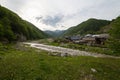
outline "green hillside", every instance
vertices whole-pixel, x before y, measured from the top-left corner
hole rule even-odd
[[[7,41],[11,42],[11,41],[26,40],[30,40],[43,38],[47,37],[47,35],[32,24],[26,21],[21,19],[18,15],[11,11],[1,6],[0,7],[0,40],[3,41]]]
[[[96,32],[98,31],[103,27],[111,23],[110,22],[110,21],[105,20],[101,20],[95,19],[91,18],[93,19],[88,19],[88,20],[83,22],[80,24],[74,27],[70,28],[63,34],[64,36],[69,35],[74,35],[78,34],[82,35],[90,33],[89,34],[97,33]]]
[[[117,18],[109,25],[110,27],[109,33],[111,37],[108,42],[109,43],[108,47],[112,50],[113,50],[113,53],[116,54],[120,54],[120,17]]]

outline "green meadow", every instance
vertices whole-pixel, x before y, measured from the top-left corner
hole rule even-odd
[[[52,56],[48,55],[49,52],[32,48],[31,48],[27,45],[18,44],[16,45],[2,45],[1,43],[0,50],[0,80],[120,80],[120,59],[106,58],[98,58],[86,56],[73,56],[66,57]]]

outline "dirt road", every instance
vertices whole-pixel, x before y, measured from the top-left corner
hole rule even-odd
[[[24,44],[28,44],[32,47],[39,49],[45,50],[51,52],[57,52],[63,54],[67,54],[73,56],[88,56],[99,57],[103,57],[116,58],[120,58],[120,57],[116,57],[107,55],[94,53],[83,51],[76,50],[67,48],[60,47],[47,45],[35,43],[29,43],[25,42]]]

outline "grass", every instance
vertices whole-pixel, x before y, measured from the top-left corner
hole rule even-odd
[[[26,47],[25,47],[22,45],[13,45],[5,46],[1,45],[0,50],[0,80],[120,80],[120,59],[104,58],[98,58],[81,56],[71,57],[66,57],[50,56],[49,57],[48,52],[32,48]],[[91,70],[91,69],[95,69],[95,72]]]

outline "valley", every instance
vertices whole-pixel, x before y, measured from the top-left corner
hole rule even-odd
[[[76,26],[72,26],[66,30],[54,30],[56,31],[47,30],[43,31],[31,23],[23,19],[18,15],[12,11],[0,5],[0,80],[120,80],[120,16],[112,20],[108,20],[91,18],[87,20],[82,22]],[[61,19],[60,17],[65,17],[63,16],[55,17],[48,16],[44,18],[42,17],[37,17],[37,21],[43,23],[47,22],[47,26],[53,25],[54,28],[56,28],[55,25],[58,25],[57,22],[62,20]],[[45,19],[48,18],[48,20]],[[55,19],[56,21],[53,20]],[[54,22],[49,22],[52,21]]]

